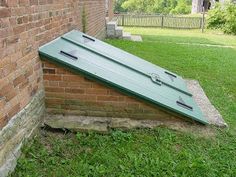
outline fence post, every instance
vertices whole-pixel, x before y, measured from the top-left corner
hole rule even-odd
[[[203,28],[202,27],[202,17],[199,17],[199,29]]]
[[[161,28],[165,27],[164,26],[164,16],[162,14],[161,19]]]
[[[124,13],[122,16],[122,26],[124,26]]]
[[[205,6],[203,6],[203,10],[202,23],[201,29],[202,33],[204,33],[205,23]]]

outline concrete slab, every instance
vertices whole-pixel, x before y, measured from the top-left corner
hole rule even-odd
[[[108,23],[107,24],[107,29],[110,30],[115,30],[117,27],[117,22],[116,21],[112,21]]]
[[[116,38],[122,38],[123,34],[123,27],[117,27],[115,30],[115,34]]]
[[[123,39],[130,40],[131,40],[131,34],[128,32],[123,32]]]
[[[137,42],[142,42],[143,41],[141,36],[139,35],[131,35],[131,40]]]

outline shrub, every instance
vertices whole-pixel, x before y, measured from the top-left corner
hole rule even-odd
[[[188,1],[184,0],[179,0],[176,7],[169,12],[172,14],[190,14],[191,12],[191,5]]]
[[[215,8],[209,11],[208,16],[207,23],[207,27],[211,29],[219,29],[223,30],[224,33],[231,34],[236,34],[236,5],[232,3],[229,4],[224,4],[222,5],[218,4],[217,3]]]

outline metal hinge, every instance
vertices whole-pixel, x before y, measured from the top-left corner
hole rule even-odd
[[[155,73],[151,73],[150,75],[153,82],[156,83],[161,86],[162,84],[162,83],[161,79],[159,75]]]

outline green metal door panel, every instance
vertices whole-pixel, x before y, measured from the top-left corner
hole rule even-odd
[[[71,32],[66,34],[62,36],[62,38],[75,43],[80,46],[90,50],[95,51],[95,52],[113,59],[114,60],[122,63],[131,68],[133,68],[146,75],[149,75],[153,73],[157,74],[160,78],[162,82],[181,91],[185,92],[190,95],[191,95],[187,89],[186,85],[183,79],[179,76],[169,71],[155,65],[140,58],[122,50],[110,45],[106,43],[84,34],[75,30]]]
[[[145,69],[139,66],[143,70],[140,72],[138,67],[134,68],[135,64],[131,67],[126,65],[123,60],[120,63],[120,58],[113,59],[111,56],[107,57],[103,54],[99,54],[95,49],[89,49],[67,39],[63,36],[39,48],[39,54],[51,60],[63,64],[93,78],[106,83],[121,90],[167,109],[178,113],[204,124],[208,123],[190,94],[187,94],[189,90],[180,91],[181,89],[176,89],[177,85],[171,86],[163,83],[158,74],[156,79],[156,75],[152,76],[141,73],[147,69],[146,63],[151,67],[150,71],[155,72],[160,74],[160,71],[167,71],[159,67],[155,68],[155,65],[149,64],[148,62],[141,62],[145,67]],[[181,77],[177,76],[179,82],[184,81]],[[72,31],[73,35],[75,35],[76,31]],[[84,33],[77,32],[79,35]],[[131,60],[129,64],[132,65]],[[120,52],[124,52],[121,49]]]

